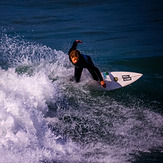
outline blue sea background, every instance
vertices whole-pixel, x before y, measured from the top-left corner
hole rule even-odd
[[[82,0],[68,1],[38,0],[2,0],[0,3],[0,157],[0,162],[10,163],[11,162],[28,162],[83,163],[123,163],[127,162],[138,163],[147,162],[154,163],[163,161],[163,1],[159,0],[143,0],[139,1],[129,0]],[[78,44],[78,48],[83,54],[90,55],[96,66],[102,71],[128,71],[142,73],[143,75],[138,81],[124,88],[112,91],[103,91],[96,88],[87,70],[83,71],[80,83],[71,82],[69,79],[73,76],[74,68],[69,61],[67,53],[75,39],[83,41],[83,44]]]

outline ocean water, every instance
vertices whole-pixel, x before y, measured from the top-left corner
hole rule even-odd
[[[161,0],[151,1],[144,0],[140,1],[104,0],[88,0],[78,1],[64,0],[56,1],[48,0],[44,1],[30,0],[2,0],[0,3],[0,163],[7,163],[87,163],[157,163],[163,161],[163,43],[163,4]],[[103,91],[91,86],[92,80],[87,70],[83,71],[80,83],[74,83],[69,80],[73,75],[74,71],[74,67],[69,61],[67,53],[73,42],[76,38],[84,42],[78,45],[78,49],[84,54],[90,55],[96,66],[102,71],[129,71],[142,73],[143,75],[138,81],[124,88],[112,91]]]

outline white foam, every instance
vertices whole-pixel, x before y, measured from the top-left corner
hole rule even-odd
[[[41,72],[33,76],[19,75],[15,73],[15,69],[11,68],[8,71],[0,69],[1,78],[0,79],[0,157],[1,155],[0,162],[18,162],[33,162],[37,161],[44,159],[55,159],[59,153],[65,154],[69,150],[64,147],[63,150],[63,145],[57,144],[56,140],[58,139],[50,130],[43,116],[47,112],[48,108],[46,101],[52,99],[57,91],[54,84],[52,84],[47,75]]]

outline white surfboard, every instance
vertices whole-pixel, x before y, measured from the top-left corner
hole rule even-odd
[[[106,85],[107,87],[103,89],[108,90],[112,90],[127,86],[128,85],[134,82],[140,78],[143,74],[139,73],[131,72],[103,72],[101,73],[103,78],[106,83]]]

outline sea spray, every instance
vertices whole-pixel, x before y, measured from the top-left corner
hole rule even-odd
[[[2,35],[1,33],[0,44],[0,51],[1,57],[0,55],[1,62],[5,62],[7,65],[5,66],[11,67],[15,67],[19,65],[26,64],[26,65],[35,64],[40,64],[41,61],[51,63],[57,62],[58,63],[62,66],[62,65],[66,65],[69,63],[64,59],[66,59],[65,54],[61,51],[56,51],[54,48],[54,50],[49,47],[38,44],[39,43],[25,41],[18,36],[13,37],[9,37],[8,35],[3,33]]]
[[[62,137],[52,132],[48,126],[48,123],[44,117],[48,110],[48,102],[51,101],[55,102],[59,95],[59,88],[55,82],[52,82],[51,78],[57,78],[59,75],[57,68],[61,72],[67,62],[64,62],[67,56],[62,52],[58,52],[47,47],[38,44],[26,42],[17,38],[11,38],[4,34],[1,38],[0,44],[1,62],[7,63],[4,67],[0,68],[0,139],[0,156],[1,154],[0,162],[38,162],[41,160],[58,160],[65,155],[73,150],[73,145],[70,141],[63,145],[58,140],[62,139]]]

